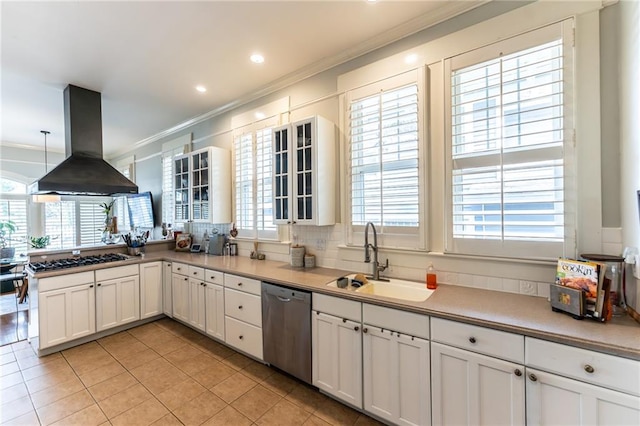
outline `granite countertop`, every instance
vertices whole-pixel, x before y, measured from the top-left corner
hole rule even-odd
[[[604,323],[587,320],[576,320],[565,314],[553,312],[545,298],[448,285],[440,285],[434,294],[424,302],[413,302],[359,293],[325,285],[338,278],[354,272],[320,267],[309,269],[291,267],[288,263],[265,260],[253,260],[246,257],[232,256],[210,256],[202,254],[182,253],[169,250],[148,252],[144,257],[124,261],[78,268],[74,268],[73,272],[78,272],[128,264],[132,262],[175,261],[228,273],[238,274],[247,277],[340,297],[468,323],[543,339],[633,359],[640,360],[640,325],[627,316],[615,318],[611,321]],[[36,279],[72,272],[70,270],[35,274]]]

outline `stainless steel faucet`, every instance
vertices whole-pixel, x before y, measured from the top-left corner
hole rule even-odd
[[[378,255],[377,234],[375,226],[372,222],[367,222],[365,229],[365,240],[364,244],[365,254],[365,258],[364,263],[371,263],[370,252],[372,248],[374,257],[372,268],[372,280],[380,280],[380,272],[384,271],[388,266],[388,259],[386,259],[385,265],[380,265],[378,261]],[[371,227],[373,232],[373,244],[369,244],[369,227]]]

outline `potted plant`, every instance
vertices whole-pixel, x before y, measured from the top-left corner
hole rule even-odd
[[[51,236],[47,236],[35,237],[31,236],[30,238],[29,236],[28,242],[31,247],[35,249],[41,249],[45,248],[49,244],[51,240]]]
[[[15,248],[11,247],[7,247],[8,243],[10,239],[10,235],[17,230],[17,226],[13,221],[9,220],[0,220],[0,258],[13,258],[15,254]]]
[[[113,233],[113,221],[112,214],[114,203],[113,199],[110,203],[104,202],[100,204],[102,211],[105,215],[104,227],[102,231],[102,241],[106,243],[112,242],[111,234]]]

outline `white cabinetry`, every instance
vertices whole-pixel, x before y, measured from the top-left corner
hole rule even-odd
[[[316,116],[274,129],[273,136],[274,170],[273,184],[274,192],[274,223],[279,224],[294,223],[308,225],[335,225],[335,166],[336,160],[335,127],[332,123],[320,116]]]
[[[357,408],[362,408],[362,370],[361,303],[344,299],[314,293],[312,299],[313,306],[312,317],[312,370],[313,384],[323,391]]]
[[[224,274],[224,301],[225,323],[225,342],[229,345],[258,359],[263,360],[262,316],[261,293],[261,285],[260,281],[230,274]]]
[[[526,387],[527,397],[527,425],[571,424],[576,425],[640,425],[640,362],[532,338],[526,338],[527,379]]]
[[[172,293],[173,317],[184,322],[189,322],[189,286],[188,265],[175,262],[172,262]]]
[[[146,263],[140,264],[140,317],[144,319],[158,315],[163,314],[163,269],[162,262],[158,261],[156,262]]]
[[[38,279],[38,308],[39,348],[43,349],[95,333],[96,329],[94,275],[92,271],[48,278]]]
[[[138,265],[129,265],[127,266],[117,267],[98,270],[95,272],[96,284],[96,330],[100,331],[138,320],[140,319],[140,283]]]
[[[205,272],[205,280],[206,288],[205,292],[206,334],[224,341],[225,337],[224,318],[224,274],[220,272],[206,269]]]
[[[172,262],[163,261],[162,264],[163,272],[162,276],[163,286],[163,310],[164,314],[170,317],[173,317],[173,305],[172,301],[173,297],[172,292]]]
[[[524,337],[518,335],[436,318],[431,319],[431,379],[433,424],[452,425],[525,425]]]
[[[231,188],[230,151],[216,147],[209,147],[178,157],[174,159],[174,186],[175,208],[175,221],[179,223],[189,221],[215,223],[226,223],[231,222]]]
[[[172,281],[173,303],[173,314],[174,318],[178,319],[200,330],[205,331],[205,292],[204,269],[176,262],[172,262]]]
[[[429,317],[363,303],[363,364],[364,410],[395,424],[410,425],[431,425],[430,403],[424,403],[430,400],[429,330]]]
[[[206,284],[204,280],[204,269],[191,266],[189,268],[190,277],[189,282],[189,323],[194,327],[205,332],[206,327],[205,323],[206,319],[205,308],[206,308],[205,299]]]

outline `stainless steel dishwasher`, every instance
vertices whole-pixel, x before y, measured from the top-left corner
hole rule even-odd
[[[311,338],[311,293],[263,282],[262,291],[263,359],[268,363],[307,383],[311,383],[312,379]]]

